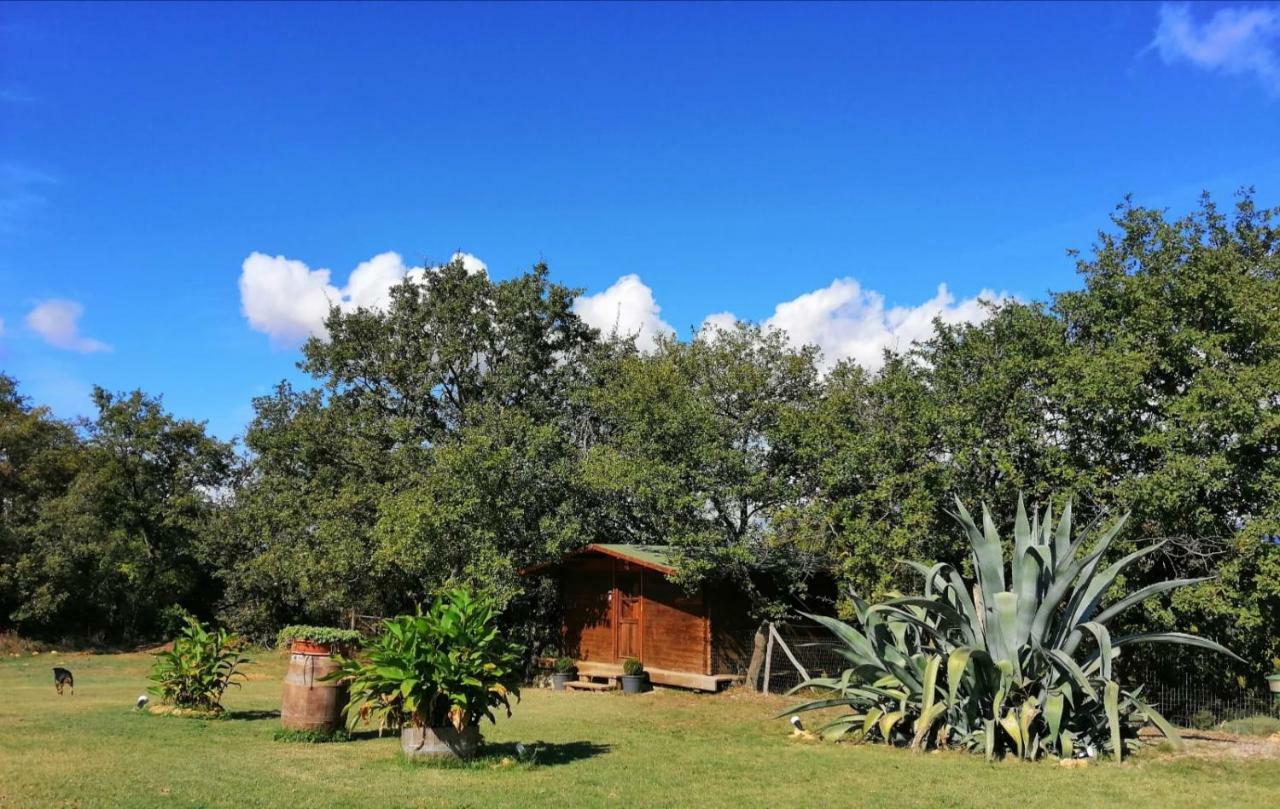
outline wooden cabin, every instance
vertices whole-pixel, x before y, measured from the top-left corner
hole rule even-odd
[[[675,572],[669,561],[669,547],[651,545],[591,544],[556,561],[521,571],[526,575],[557,575],[563,609],[563,653],[576,659],[580,676],[609,679],[621,674],[621,663],[629,657],[643,661],[652,683],[712,691],[741,677],[749,662],[756,625],[750,618],[746,596],[727,584],[708,583],[691,594],[666,577]]]

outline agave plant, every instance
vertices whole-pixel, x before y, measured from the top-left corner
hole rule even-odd
[[[1067,758],[1082,750],[1105,751],[1117,759],[1137,745],[1137,728],[1149,722],[1177,744],[1177,731],[1141,696],[1142,688],[1122,688],[1114,664],[1126,646],[1147,642],[1181,643],[1236,656],[1211,640],[1177,631],[1112,637],[1107,625],[1125,610],[1153,596],[1203,579],[1177,579],[1151,584],[1104,606],[1106,597],[1126,567],[1159,548],[1162,543],[1151,544],[1103,568],[1102,559],[1128,518],[1120,517],[1091,541],[1089,535],[1073,536],[1070,501],[1055,525],[1051,505],[1030,520],[1020,497],[1015,518],[1012,554],[1007,561],[990,511],[984,505],[981,529],[958,499],[956,517],[971,542],[976,580],[971,587],[951,565],[906,562],[925,578],[922,595],[895,597],[874,606],[855,599],[858,628],[823,616],[809,616],[832,630],[838,651],[852,664],[839,678],[813,679],[796,687],[828,690],[830,697],[800,705],[783,715],[845,705],[853,710],[822,729],[831,736],[853,733],[864,739],[914,746],[954,746],[983,751],[989,759],[1008,751],[1028,760],[1051,753]]]

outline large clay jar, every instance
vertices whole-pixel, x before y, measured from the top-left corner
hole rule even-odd
[[[281,719],[284,729],[322,733],[332,733],[342,726],[342,712],[347,700],[347,685],[323,679],[338,669],[338,662],[331,656],[331,646],[305,641],[293,641],[290,658],[284,681],[281,710]]]

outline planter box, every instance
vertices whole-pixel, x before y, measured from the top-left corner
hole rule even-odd
[[[401,744],[404,755],[410,758],[445,758],[468,759],[474,756],[480,740],[479,726],[472,725],[459,732],[451,726],[434,728],[403,727],[401,734]]]

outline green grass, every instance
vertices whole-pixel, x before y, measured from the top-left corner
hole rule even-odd
[[[1280,733],[1280,719],[1263,715],[1225,722],[1217,728],[1233,734],[1252,736],[1269,736],[1276,733]]]
[[[40,655],[0,660],[0,807],[400,807],[595,807],[616,805],[654,807],[982,807],[1033,804],[1060,807],[1272,807],[1280,790],[1280,768],[1274,760],[1211,759],[1153,754],[1122,765],[1100,764],[1078,771],[1051,764],[987,763],[961,753],[914,754],[880,747],[803,743],[791,740],[787,723],[768,719],[787,700],[735,693],[711,696],[665,691],[634,697],[528,690],[513,718],[485,728],[486,746],[480,760],[464,767],[418,766],[399,757],[398,740],[360,734],[345,744],[291,744],[274,741],[283,662],[274,654],[261,654],[250,682],[227,697],[228,718],[207,720],[154,716],[132,710],[136,697],[146,689],[147,655]],[[64,664],[76,673],[76,695],[56,696],[49,667]],[[538,750],[535,763],[506,761],[517,741]]]

